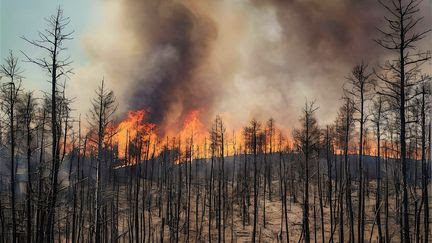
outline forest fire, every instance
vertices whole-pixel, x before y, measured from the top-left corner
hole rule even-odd
[[[141,150],[156,155],[166,146],[171,149],[179,149],[184,156],[189,153],[192,148],[194,158],[202,158],[211,156],[210,145],[211,142],[209,129],[205,126],[201,119],[199,110],[191,110],[185,117],[180,128],[170,127],[161,132],[158,125],[148,121],[149,113],[144,109],[129,111],[125,119],[119,122],[114,126],[115,134],[112,141],[117,145],[119,158],[126,158],[132,146],[150,144]],[[244,147],[244,135],[242,129],[230,132],[225,132],[224,139],[224,155],[229,156],[241,153],[248,153]],[[271,151],[274,152],[284,151],[293,147],[293,141],[286,137],[279,143],[279,138],[281,135],[281,131],[273,133],[271,140],[273,145]],[[377,155],[376,145],[372,137],[365,138],[364,154],[373,156]],[[262,142],[262,150],[270,151],[270,140],[268,128],[263,128],[261,132],[266,140]],[[386,150],[382,144],[381,153],[394,159],[398,156],[396,151]],[[356,154],[358,149],[353,143],[348,152],[350,154]],[[343,154],[343,151],[338,144],[334,144],[336,154]],[[413,151],[409,151],[415,157],[419,157]],[[128,162],[134,163],[132,160]]]
[[[184,141],[188,140],[190,142],[198,144],[204,142],[207,135],[207,131],[199,116],[200,112],[196,110],[189,112],[183,122],[183,125],[180,131],[168,128],[166,131],[158,131],[158,127],[156,124],[152,123],[147,120],[148,114],[145,109],[140,109],[142,110],[129,111],[126,118],[115,125],[115,129],[116,133],[113,137],[113,141],[118,145],[118,155],[122,158],[126,157],[128,148],[130,145],[138,140],[145,143],[150,142],[151,146],[149,148],[157,149],[160,144],[158,143],[165,140],[159,136],[165,136],[168,138],[175,138]]]
[[[0,243],[7,242],[191,242],[432,242],[431,194],[432,152],[432,89],[431,49],[432,0],[326,1],[315,0],[267,1],[160,0],[123,0],[116,1],[72,1],[44,18],[44,26],[39,21],[53,5],[52,1],[35,4],[30,1],[6,1],[2,29],[2,46],[11,51],[0,54]],[[46,80],[51,88],[35,80]],[[14,50],[22,50],[17,56]]]
[[[210,146],[211,142],[211,135],[207,126],[202,122],[199,110],[193,110],[187,113],[180,128],[169,127],[161,131],[159,126],[148,121],[149,115],[145,109],[129,111],[126,118],[115,125],[114,129],[116,132],[113,138],[113,142],[117,145],[119,158],[125,158],[131,153],[130,149],[138,144],[149,144],[141,151],[157,155],[164,147],[180,150],[182,155],[190,154],[191,149],[193,158],[202,158],[211,156]],[[248,153],[244,147],[244,131],[240,129],[231,132],[227,132],[224,127],[223,138],[224,156],[229,156],[241,153]],[[269,152],[277,152],[292,146],[290,139],[285,138],[279,142],[281,131],[275,132],[274,130],[271,136],[267,127],[263,127],[259,135],[265,140],[260,140],[262,144],[260,149]],[[134,163],[132,160],[128,162]],[[270,144],[273,144],[272,148]]]
[[[129,142],[139,137],[143,139],[148,139],[153,140],[156,136],[156,125],[152,123],[146,121],[146,112],[143,108],[142,110],[130,111],[128,112],[127,117],[116,125],[116,133],[113,138],[113,139],[118,146],[119,157],[125,157],[128,145]]]
[[[207,130],[206,130],[204,125],[201,121],[199,116],[200,114],[199,110],[194,110],[190,112],[189,112],[184,121],[182,130],[178,133],[179,137],[187,138],[191,138],[194,141],[200,142],[204,141],[207,135]]]

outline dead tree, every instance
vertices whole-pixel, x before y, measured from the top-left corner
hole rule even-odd
[[[407,162],[406,139],[406,126],[407,122],[406,115],[406,105],[415,95],[410,93],[411,87],[416,83],[415,74],[421,65],[430,59],[430,54],[426,52],[420,52],[414,53],[418,44],[426,35],[430,30],[417,30],[422,17],[418,16],[420,0],[394,0],[380,1],[381,5],[386,9],[387,13],[385,17],[386,27],[378,29],[382,36],[380,39],[375,40],[380,46],[392,52],[399,57],[394,61],[387,61],[382,67],[382,71],[376,75],[383,84],[385,89],[381,93],[395,100],[398,105],[397,109],[399,117],[400,136],[399,134],[400,146],[400,158],[402,166],[402,191],[403,203],[402,207],[403,223],[403,242],[410,242],[410,233],[408,208],[409,204],[407,182]]]
[[[378,234],[379,242],[382,243],[383,239],[381,221],[381,180],[382,182],[381,173],[381,139],[383,131],[382,130],[382,126],[385,106],[384,108],[384,100],[382,96],[378,95],[376,99],[374,100],[371,113],[372,117],[371,121],[374,127],[377,144],[376,161],[376,190],[375,213],[375,219],[378,229]]]
[[[273,137],[275,130],[274,125],[274,121],[271,117],[267,122],[266,127],[263,133],[263,138],[262,145],[264,153],[264,170],[263,177],[264,181],[263,188],[263,209],[262,207],[263,215],[263,227],[266,228],[266,190],[268,187],[268,197],[270,201],[271,199],[271,190],[272,178],[271,171],[272,159],[271,161],[273,150],[272,143]],[[267,153],[267,148],[269,148],[269,150]]]
[[[305,242],[310,243],[309,220],[309,173],[310,161],[313,157],[317,151],[319,144],[319,140],[320,132],[318,128],[317,121],[315,117],[315,112],[319,108],[315,107],[315,102],[306,102],[300,120],[302,127],[294,130],[293,135],[295,143],[297,149],[301,154],[304,160],[304,170],[303,174],[304,178],[304,189],[303,202],[302,206],[303,212],[302,229],[304,237]]]
[[[273,146],[273,142],[275,135],[275,126],[274,124],[275,122],[273,118],[270,118],[267,122],[267,131],[268,139],[269,153],[271,157],[274,151]],[[267,172],[266,177],[267,175],[268,190],[268,194],[269,200],[271,200],[272,192],[272,160],[269,161],[271,162],[267,164]]]
[[[91,102],[92,105],[90,109],[88,117],[89,127],[91,127],[93,131],[97,132],[96,136],[96,140],[92,141],[96,143],[97,149],[97,156],[95,189],[94,216],[94,230],[95,242],[101,242],[100,235],[100,198],[101,190],[100,186],[101,182],[101,166],[103,158],[104,143],[107,138],[107,128],[112,122],[113,115],[117,108],[115,96],[113,91],[107,90],[104,84],[104,80],[102,80],[101,84],[96,91],[96,96]]]
[[[69,57],[65,57],[64,54],[66,49],[64,45],[66,41],[71,39],[73,33],[66,30],[70,21],[69,17],[65,17],[61,8],[58,8],[55,14],[50,16],[47,20],[47,28],[42,32],[38,32],[38,40],[30,40],[25,37],[22,38],[31,45],[43,51],[46,56],[44,57],[33,58],[24,53],[28,61],[35,64],[50,74],[51,92],[51,124],[52,146],[52,157],[51,186],[50,194],[49,198],[48,215],[47,223],[45,224],[47,235],[47,240],[51,242],[54,238],[53,225],[54,223],[58,192],[58,175],[60,164],[60,153],[59,134],[61,129],[59,126],[58,106],[57,102],[59,93],[59,81],[62,77],[66,77],[72,72],[70,68],[71,61]],[[42,235],[42,241],[45,239]]]
[[[429,204],[428,179],[430,171],[430,168],[427,163],[426,154],[426,113],[429,112],[430,114],[430,103],[431,89],[430,84],[431,78],[423,75],[419,88],[421,96],[421,142],[421,157],[422,179],[422,199],[424,206],[424,211],[423,215],[424,219],[424,242],[429,242]],[[429,126],[429,137],[431,133]],[[431,120],[431,116],[429,119]]]
[[[225,242],[225,233],[226,213],[225,215],[226,207],[226,198],[228,195],[226,188],[225,175],[225,154],[224,150],[225,142],[225,135],[226,129],[224,124],[221,118],[219,118],[219,134],[220,139],[219,148],[220,166],[221,170],[220,175],[220,194],[219,199],[220,203],[219,207],[221,208],[222,212],[219,213],[220,221],[220,225],[222,232],[222,238],[219,236],[218,242]]]
[[[32,202],[33,198],[32,195],[33,191],[33,187],[32,183],[33,179],[32,162],[32,155],[34,149],[32,145],[33,137],[33,125],[35,117],[35,113],[36,105],[34,97],[32,92],[26,92],[23,97],[19,107],[19,115],[23,125],[24,125],[25,135],[27,171],[27,176],[26,199],[26,212],[27,216],[26,229],[26,238],[27,242],[32,242],[33,237],[32,233],[33,217],[33,207]]]
[[[208,185],[208,192],[209,196],[208,201],[209,208],[208,215],[208,239],[209,243],[211,243],[212,239],[212,235],[211,231],[212,227],[212,220],[213,216],[212,205],[213,198],[212,197],[213,191],[214,169],[214,165],[216,150],[215,152],[216,147],[214,146],[210,146],[211,156],[210,175],[209,174]],[[217,134],[217,126],[213,127],[212,126],[211,134]],[[213,142],[214,138],[212,137],[211,139],[213,144]]]
[[[261,124],[255,120],[251,120],[250,125],[244,129],[244,134],[246,134],[248,139],[245,142],[245,147],[249,148],[253,155],[253,173],[254,177],[253,178],[254,182],[253,183],[254,191],[253,198],[254,202],[253,215],[253,225],[252,238],[252,242],[256,242],[257,227],[258,217],[258,169],[257,164],[258,148],[258,137],[261,130]]]
[[[349,143],[353,127],[353,123],[354,121],[353,117],[354,113],[353,102],[349,97],[343,97],[345,102],[339,110],[337,119],[336,120],[336,129],[337,137],[340,149],[343,154],[343,163],[340,155],[339,178],[339,193],[338,197],[339,207],[339,241],[344,243],[344,217],[343,196],[345,196],[345,200],[346,208],[348,212],[349,222],[349,241],[352,242],[354,241],[354,219],[352,206],[351,189],[351,177],[350,166],[348,156],[349,147]]]
[[[325,136],[325,147],[326,151],[327,171],[327,200],[329,204],[330,237],[330,238],[329,242],[333,242],[334,223],[333,218],[334,218],[333,203],[333,185],[332,181],[333,169],[332,159],[333,155],[333,134],[334,136],[333,126],[331,126],[327,125],[325,131],[324,130]]]
[[[9,80],[1,85],[0,90],[1,108],[6,117],[6,122],[8,126],[8,130],[10,151],[10,183],[11,201],[10,201],[12,220],[12,241],[13,243],[17,242],[17,226],[16,203],[16,176],[15,178],[16,170],[16,137],[17,125],[18,127],[16,116],[17,106],[20,101],[20,96],[22,91],[21,86],[22,72],[18,64],[18,58],[13,55],[12,51],[10,51],[9,56],[5,58],[5,63],[0,66],[0,74]]]
[[[40,129],[40,142],[39,148],[40,148],[38,165],[37,170],[38,175],[37,192],[36,215],[36,242],[40,242],[40,238],[42,234],[43,226],[42,227],[43,213],[43,207],[42,203],[43,199],[43,192],[44,178],[43,173],[44,175],[45,153],[45,130],[47,109],[46,104],[46,100],[41,107],[39,112],[38,112],[41,118],[38,125]]]
[[[373,87],[374,81],[371,77],[372,73],[367,71],[368,65],[362,62],[361,64],[357,65],[352,69],[351,74],[347,78],[348,82],[348,86],[345,91],[350,95],[354,102],[354,106],[353,107],[358,115],[359,129],[359,141],[358,164],[358,177],[359,181],[358,200],[358,211],[357,234],[357,242],[364,242],[364,231],[365,203],[363,183],[363,178],[364,170],[363,172],[364,134],[364,127],[367,120],[367,116],[365,113],[366,100],[370,99],[370,92]]]
[[[223,149],[224,143],[223,139],[224,139],[225,128],[221,119],[218,115],[215,119],[211,133],[211,142],[210,146],[212,153],[212,158],[214,157],[215,160],[218,161],[218,185],[217,189],[218,193],[217,198],[217,218],[216,218],[218,233],[218,242],[222,242],[223,226],[223,214],[224,216],[223,209],[224,211],[222,198],[223,196],[222,192],[224,187],[223,183],[224,177],[224,158]]]
[[[283,155],[282,141],[283,139],[281,132],[279,135],[279,145],[278,143],[279,149],[279,177],[281,205],[281,210],[282,214],[281,221],[281,235],[282,233],[282,226],[285,222],[285,228],[286,242],[288,243],[290,242],[289,231],[288,219],[287,198],[287,188],[286,190],[287,184],[287,180],[285,176],[286,167],[284,162]]]
[[[319,157],[316,161],[317,172],[317,180],[318,194],[318,198],[320,210],[320,216],[321,236],[321,240],[322,242],[326,242],[325,237],[325,231],[324,212],[323,193],[322,185],[321,180],[321,165]],[[315,241],[317,241],[316,232],[315,234]],[[322,148],[322,144],[320,144],[321,149]],[[320,130],[320,136],[322,135]],[[315,194],[314,192],[314,198],[315,196],[316,192]],[[314,203],[314,208],[315,206],[315,201]]]

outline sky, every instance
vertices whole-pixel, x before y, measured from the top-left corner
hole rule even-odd
[[[28,1],[0,0],[0,42],[0,55],[2,59],[12,50],[22,59],[21,51],[38,57],[38,50],[30,47],[19,37],[24,36],[30,39],[37,37],[37,32],[45,27],[44,19],[54,13],[58,6],[62,7],[66,16],[71,18],[70,30],[74,30],[74,39],[65,44],[73,61],[74,73],[67,82],[67,96],[75,98],[74,107],[76,113],[86,113],[89,108],[89,102],[98,84],[104,79],[108,87],[115,91],[119,104],[118,117],[124,116],[128,110],[148,109],[151,120],[163,126],[177,126],[192,110],[199,110],[204,123],[209,124],[216,114],[222,115],[226,122],[236,128],[246,124],[249,119],[265,120],[272,117],[289,127],[296,124],[305,100],[315,100],[319,107],[318,116],[321,124],[328,124],[334,120],[339,105],[345,79],[354,65],[363,61],[369,62],[371,68],[389,58],[389,54],[372,41],[379,36],[375,28],[381,25],[384,11],[375,0],[267,0],[92,0],[60,1],[50,0]],[[28,63],[23,63],[25,87],[39,92],[49,88],[46,75],[37,67]],[[425,16],[421,27],[431,26],[432,0],[424,0],[421,6],[421,14]],[[423,41],[422,47],[430,47],[431,37]],[[430,63],[426,70],[431,70]]]
[[[88,61],[85,51],[82,48],[80,35],[88,30],[87,27],[89,23],[96,20],[94,16],[96,2],[83,0],[71,1],[64,0],[60,1],[46,0],[26,1],[0,0],[0,25],[1,29],[0,34],[0,55],[2,60],[9,55],[10,50],[20,58],[22,68],[24,71],[24,86],[30,89],[39,90],[46,90],[50,84],[46,82],[47,77],[43,71],[38,67],[32,64],[24,62],[25,58],[21,52],[35,56],[40,53],[38,49],[31,46],[20,38],[24,36],[30,39],[35,39],[39,31],[45,29],[45,19],[54,13],[59,6],[63,8],[66,16],[69,16],[72,20],[69,29],[75,31],[74,38],[67,46],[75,66],[85,65]]]

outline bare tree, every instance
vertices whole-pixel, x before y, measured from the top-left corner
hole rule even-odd
[[[400,156],[402,167],[402,177],[403,203],[402,207],[403,221],[403,242],[410,242],[410,236],[409,217],[408,208],[409,204],[407,184],[407,162],[406,139],[406,126],[407,122],[406,115],[406,104],[412,100],[415,95],[410,92],[417,81],[415,77],[420,66],[430,58],[430,53],[426,52],[419,52],[415,53],[417,44],[423,39],[430,30],[416,30],[423,17],[418,16],[421,0],[393,0],[383,1],[379,0],[380,4],[386,9],[387,15],[384,17],[386,26],[378,29],[382,37],[379,39],[375,40],[380,46],[392,52],[399,57],[393,61],[387,61],[382,68],[382,72],[377,74],[385,89],[380,93],[389,97],[396,101],[400,124],[400,134],[399,138],[400,142]]]
[[[115,96],[113,91],[107,90],[104,84],[104,80],[102,80],[101,84],[96,91],[96,97],[91,101],[92,105],[88,116],[89,126],[95,130],[92,131],[97,131],[97,140],[95,141],[97,146],[97,158],[96,171],[95,202],[94,207],[95,219],[94,226],[95,242],[101,242],[100,235],[100,209],[101,179],[101,166],[103,158],[104,143],[107,138],[107,127],[112,123],[113,115],[117,108]]]
[[[341,157],[339,172],[339,197],[338,195],[339,203],[339,241],[344,243],[344,222],[343,195],[345,195],[345,201],[349,219],[349,241],[352,242],[354,241],[354,219],[352,205],[352,200],[351,196],[352,192],[351,173],[348,155],[349,149],[349,144],[353,128],[354,118],[354,105],[352,100],[348,97],[342,97],[345,103],[340,107],[336,121],[336,127],[337,137],[340,149],[343,153],[344,157],[344,161],[342,164],[342,159]]]
[[[34,40],[30,40],[25,37],[21,37],[31,45],[41,50],[45,53],[46,57],[31,57],[23,52],[28,61],[37,65],[50,75],[51,91],[51,125],[52,147],[52,157],[51,186],[48,210],[48,218],[46,226],[47,239],[49,241],[53,240],[53,228],[58,192],[58,175],[60,164],[60,151],[59,136],[60,132],[58,111],[59,108],[57,103],[59,94],[60,79],[72,73],[70,66],[71,62],[69,57],[64,55],[66,50],[65,41],[72,39],[72,31],[68,32],[66,29],[70,23],[70,19],[63,14],[63,10],[59,7],[54,15],[51,15],[47,20],[47,28],[42,32],[38,33],[38,39]]]
[[[424,205],[424,242],[429,242],[429,200],[428,183],[428,179],[430,171],[430,167],[427,165],[426,152],[426,115],[429,111],[430,114],[430,104],[431,88],[430,84],[431,78],[427,76],[422,76],[421,79],[420,87],[418,88],[420,92],[421,105],[420,110],[421,108],[421,157],[422,179],[422,200]],[[429,127],[429,137],[431,132]]]
[[[18,64],[18,58],[13,55],[12,51],[10,51],[9,56],[5,58],[5,63],[0,66],[0,74],[10,80],[1,85],[0,90],[1,104],[1,108],[6,117],[6,122],[8,125],[8,130],[10,149],[10,179],[11,201],[10,200],[12,219],[12,242],[15,243],[17,239],[16,197],[16,177],[15,179],[16,171],[16,138],[17,124],[16,116],[17,106],[20,101],[20,96],[22,91],[21,86],[22,72],[20,67]]]
[[[372,117],[371,121],[373,124],[375,134],[377,143],[376,152],[376,174],[377,172],[376,181],[377,186],[376,189],[375,215],[376,224],[377,222],[379,242],[383,242],[383,239],[381,223],[381,143],[383,131],[382,126],[385,108],[384,105],[384,100],[382,96],[378,95],[375,99],[373,103],[372,109],[373,109],[371,113]]]
[[[365,113],[365,108],[366,102],[370,97],[370,92],[374,85],[374,79],[371,78],[372,73],[367,71],[368,65],[362,62],[361,64],[355,66],[352,70],[351,74],[347,78],[349,87],[345,91],[350,95],[354,102],[354,106],[353,107],[358,115],[359,129],[359,141],[358,164],[358,176],[359,180],[358,199],[358,214],[357,237],[358,242],[364,242],[364,231],[365,203],[363,183],[363,177],[364,173],[363,169],[364,137],[365,124],[367,120],[367,116]]]
[[[329,242],[333,242],[334,222],[333,197],[333,184],[332,180],[333,176],[333,164],[332,162],[334,150],[333,146],[334,140],[334,126],[331,126],[327,125],[324,132],[324,140],[326,152],[327,170],[327,200],[329,204],[330,238]]]
[[[34,150],[32,143],[33,139],[33,125],[35,118],[36,102],[32,92],[25,93],[19,106],[19,116],[20,120],[24,126],[26,141],[26,149],[27,171],[27,176],[26,199],[27,227],[27,239],[26,237],[27,242],[32,242],[32,226],[33,222],[32,201],[32,193],[33,189],[32,182],[33,179],[32,174],[33,174],[31,162],[32,158],[32,154]]]
[[[304,238],[305,242],[310,243],[309,222],[309,173],[310,161],[316,153],[319,145],[320,132],[318,128],[317,121],[315,117],[315,112],[319,108],[315,107],[315,101],[312,102],[306,102],[302,112],[302,116],[300,120],[302,127],[294,130],[293,135],[297,149],[302,155],[304,159],[304,181],[303,210],[303,230]]]
[[[249,148],[253,155],[253,167],[254,181],[253,185],[254,189],[253,199],[254,197],[253,223],[252,242],[256,242],[257,227],[258,217],[258,186],[259,188],[258,181],[258,167],[257,163],[258,149],[258,138],[261,131],[261,125],[257,120],[252,120],[249,126],[244,129],[244,135],[245,133],[248,139],[245,146]]]

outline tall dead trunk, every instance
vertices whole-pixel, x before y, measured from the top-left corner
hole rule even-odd
[[[55,14],[47,18],[47,27],[44,32],[39,35],[40,39],[31,41],[23,37],[24,40],[33,46],[38,48],[45,52],[48,57],[47,62],[45,58],[32,58],[24,54],[29,61],[35,64],[50,74],[51,90],[50,98],[51,104],[51,118],[52,158],[50,178],[50,193],[48,197],[48,216],[44,231],[47,233],[47,239],[43,238],[43,234],[41,240],[54,241],[54,231],[55,213],[57,204],[58,192],[58,176],[60,165],[60,134],[58,106],[59,93],[58,80],[63,77],[71,73],[70,65],[71,63],[68,57],[63,57],[63,53],[66,49],[64,46],[65,41],[70,40],[73,32],[65,32],[69,22],[69,18],[64,17],[62,8],[58,8]]]
[[[251,143],[253,154],[253,164],[254,182],[253,187],[254,185],[254,193],[253,195],[254,197],[253,226],[252,238],[252,242],[256,242],[257,227],[258,215],[258,178],[257,157],[257,135],[259,127],[259,125],[256,121],[252,120],[250,129],[251,135]]]
[[[33,241],[33,237],[32,228],[33,222],[32,199],[32,193],[33,189],[32,182],[32,175],[33,173],[31,165],[32,149],[31,145],[32,139],[32,130],[31,125],[33,121],[33,105],[34,107],[32,93],[27,93],[25,97],[25,110],[24,114],[25,118],[26,136],[26,142],[27,150],[26,148],[27,170],[27,177],[26,200],[27,222],[26,230],[27,232],[27,237],[26,239],[28,243],[30,243]]]
[[[382,243],[383,241],[382,231],[381,220],[381,147],[380,130],[380,126],[381,125],[377,124],[377,162],[376,169],[377,173],[377,177],[376,181],[377,185],[376,192],[376,200],[375,207],[376,221],[378,230],[378,234],[379,242]]]
[[[16,243],[18,239],[17,226],[17,212],[16,207],[17,203],[16,192],[16,148],[16,134],[18,125],[17,122],[17,116],[15,112],[19,103],[19,96],[21,93],[21,70],[18,64],[18,60],[10,50],[9,56],[5,58],[5,64],[0,65],[0,75],[7,77],[10,81],[2,84],[0,92],[1,92],[2,108],[8,124],[9,148],[10,178],[10,201],[12,224],[12,242]]]
[[[381,38],[374,41],[382,47],[394,53],[397,58],[386,63],[383,68],[383,74],[377,74],[378,79],[384,83],[386,88],[382,93],[394,102],[395,106],[395,110],[398,114],[399,142],[402,182],[402,220],[401,241],[406,243],[410,242],[409,200],[408,193],[408,177],[406,140],[407,136],[406,132],[408,115],[406,109],[410,106],[409,101],[417,95],[411,92],[411,87],[419,82],[413,76],[420,71],[421,65],[427,62],[431,57],[430,52],[423,52],[417,49],[421,40],[425,38],[430,30],[419,30],[418,27],[423,17],[419,16],[421,0],[413,0],[409,1],[399,0],[390,0],[386,2],[380,1],[379,3],[386,9],[386,14],[384,18],[386,27],[378,29],[381,34]],[[389,79],[387,73],[391,73],[391,76],[396,78]]]
[[[318,147],[320,132],[318,128],[317,121],[314,114],[317,109],[313,102],[307,103],[307,101],[303,110],[303,114],[300,120],[302,124],[302,128],[294,130],[294,138],[297,148],[303,157],[304,158],[303,173],[303,198],[302,209],[303,213],[302,222],[302,229],[304,237],[304,242],[309,243],[310,241],[309,216],[309,182],[310,176],[309,172],[310,168],[310,162],[315,152],[318,151]]]
[[[428,178],[430,170],[427,164],[426,155],[426,97],[426,83],[423,83],[421,89],[422,87],[421,102],[422,106],[421,107],[421,129],[422,133],[421,138],[421,153],[422,175],[422,200],[424,204],[424,211],[423,215],[424,217],[423,221],[424,231],[424,242],[428,242],[429,238],[429,207]],[[431,133],[429,126],[429,137]]]
[[[330,227],[330,242],[333,242],[333,227],[334,229],[333,222],[333,194],[332,189],[333,191],[332,178],[332,163],[330,154],[331,147],[330,149],[331,144],[330,137],[330,127],[326,126],[325,136],[326,144],[326,151],[327,171],[327,189],[328,187],[327,197],[329,205],[329,209]]]

